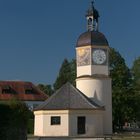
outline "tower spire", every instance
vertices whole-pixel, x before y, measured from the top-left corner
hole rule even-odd
[[[87,21],[87,27],[88,31],[98,31],[98,21],[99,15],[98,11],[94,8],[94,1],[95,0],[91,1],[91,5],[87,11],[86,15]]]
[[[91,2],[91,6],[94,10],[94,5],[95,1],[93,0]]]

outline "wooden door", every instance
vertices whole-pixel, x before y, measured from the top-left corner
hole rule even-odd
[[[86,127],[85,129],[86,123],[86,118],[83,116],[79,116],[77,119],[77,133],[80,134],[85,134],[86,132]]]

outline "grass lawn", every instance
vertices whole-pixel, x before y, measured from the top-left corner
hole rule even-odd
[[[140,137],[129,137],[131,138],[125,137],[127,138],[113,138],[113,140],[140,140]]]
[[[140,136],[139,138],[124,138],[114,139],[113,137],[113,140],[140,140]]]

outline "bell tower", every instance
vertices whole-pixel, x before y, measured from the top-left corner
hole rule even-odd
[[[94,31],[92,30],[97,31],[98,31],[98,21],[99,15],[98,11],[94,8],[94,2],[95,1],[91,2],[91,6],[90,7],[87,11],[86,15],[87,21],[87,30],[90,31]]]
[[[93,4],[95,3],[93,1],[86,13],[87,27],[87,31],[79,36],[76,47],[77,61],[77,77],[85,75],[91,75],[89,76],[96,75],[104,75],[108,76],[109,74],[109,69],[108,64],[109,59],[108,58],[109,46],[108,42],[106,38],[102,33],[98,31],[99,29],[99,13],[95,8]]]
[[[76,87],[82,92],[89,98],[95,101],[97,104],[105,106],[105,110],[103,114],[103,128],[104,134],[112,134],[112,96],[111,79],[109,76],[109,45],[107,40],[105,36],[100,32],[99,31],[99,14],[97,10],[96,10],[94,6],[94,2],[92,2],[89,8],[86,13],[87,27],[87,31],[81,34],[78,39],[77,41],[76,48],[76,52],[77,72]]]

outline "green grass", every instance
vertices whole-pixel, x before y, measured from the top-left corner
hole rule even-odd
[[[124,138],[113,138],[113,140],[140,140],[140,137],[134,137],[126,138],[128,137]]]
[[[111,139],[116,140],[140,140],[140,137],[135,136],[137,137],[133,136],[127,136],[129,137],[125,136],[127,137],[114,137]]]

